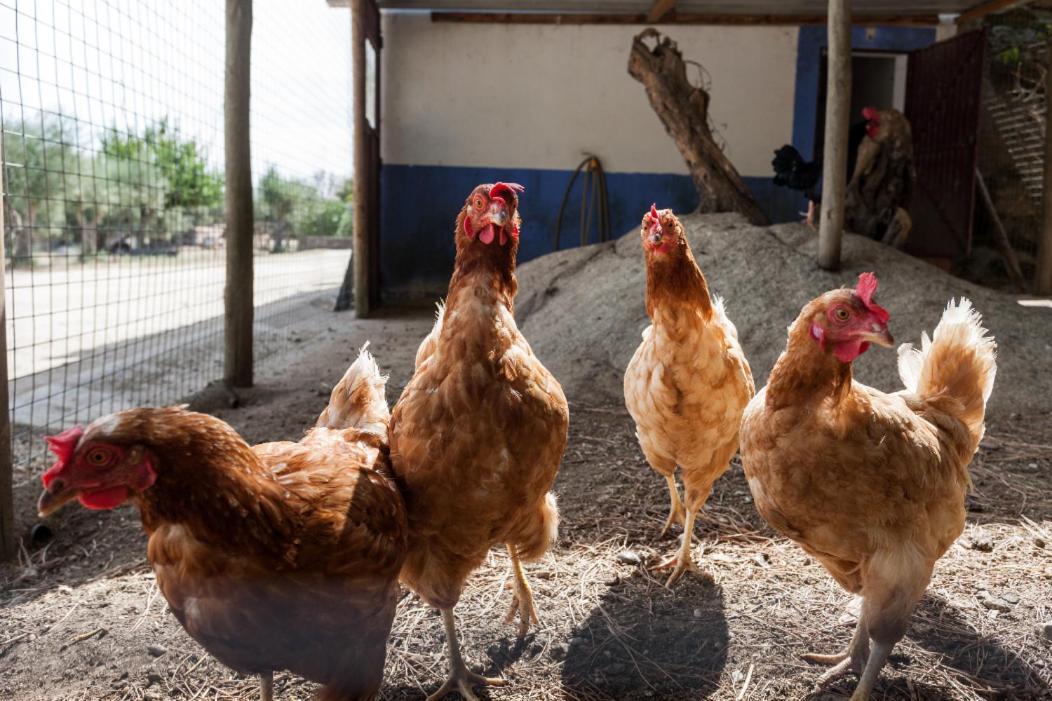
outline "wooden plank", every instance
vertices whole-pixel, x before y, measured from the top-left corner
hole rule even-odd
[[[1052,70],[1047,70],[1045,77],[1045,98],[1046,102],[1043,195],[1043,225],[1038,247],[1035,270],[1034,287],[1035,293],[1044,295],[1052,294],[1052,109],[1048,109],[1049,97],[1052,93]],[[1047,45],[1048,55],[1052,56],[1052,38]]]
[[[960,25],[980,20],[988,15],[1009,10],[1029,4],[1033,0],[987,0],[958,15],[956,23]]]
[[[995,240],[999,251],[1005,264],[1008,273],[1014,284],[1020,292],[1025,292],[1026,285],[1022,270],[1003,223],[997,211],[990,193],[981,172],[976,168],[976,184],[980,194],[980,199],[983,203],[994,225]]]
[[[827,270],[839,269],[844,220],[844,212],[847,175],[848,139],[852,82],[851,63],[851,27],[850,0],[829,0],[828,31],[829,36],[827,90],[823,160],[823,180],[818,259],[819,266]]]
[[[354,222],[352,264],[353,270],[354,308],[359,317],[366,317],[372,310],[370,295],[370,217],[373,200],[369,175],[371,171],[371,152],[369,138],[369,127],[366,114],[366,43],[369,32],[369,0],[353,0],[351,7],[352,19],[352,87],[354,138]]]
[[[656,23],[673,15],[677,4],[677,0],[654,0],[650,10],[647,15],[647,23]]]
[[[436,22],[495,24],[635,25],[654,24],[738,26],[772,25],[779,26],[821,25],[827,23],[827,14],[768,14],[690,13],[677,12],[657,22],[649,22],[645,14],[559,13],[468,12],[431,11],[431,21]],[[910,26],[929,27],[939,24],[938,14],[863,14],[853,17],[852,24],[858,26]]]
[[[233,387],[250,387],[253,380],[253,299],[254,282],[253,259],[253,237],[254,221],[250,147],[250,71],[252,16],[252,0],[226,0],[226,58],[224,115],[225,137],[225,159],[226,259],[224,380]]]
[[[13,461],[11,441],[11,417],[9,408],[6,324],[6,298],[4,281],[6,280],[6,253],[4,249],[4,243],[6,239],[4,225],[4,208],[0,205],[0,561],[9,559],[15,555],[16,545],[13,493]],[[0,193],[4,192],[3,179],[3,164],[2,144],[0,144]]]

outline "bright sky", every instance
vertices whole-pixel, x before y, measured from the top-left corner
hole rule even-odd
[[[98,131],[115,124],[123,131],[139,133],[150,123],[167,115],[184,135],[204,144],[210,159],[219,164],[223,149],[224,3],[218,0],[0,0],[0,109],[6,130],[16,129],[20,120],[39,120],[41,110],[74,119],[81,126],[76,141],[84,149],[96,148]],[[350,108],[350,10],[329,8],[325,0],[255,0],[252,54],[252,131],[253,163],[258,176],[271,163],[287,174],[305,178],[320,170],[350,176],[353,162]]]

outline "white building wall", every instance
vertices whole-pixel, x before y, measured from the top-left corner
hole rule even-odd
[[[574,169],[585,151],[597,154],[608,172],[687,174],[685,163],[651,107],[642,86],[626,73],[632,39],[640,26],[432,23],[427,13],[383,13],[382,159],[388,164],[551,169]],[[723,27],[681,26],[665,28],[688,60],[696,61],[706,68],[711,81],[711,116],[733,163],[744,176],[770,176],[772,151],[791,140],[798,29],[794,27]]]

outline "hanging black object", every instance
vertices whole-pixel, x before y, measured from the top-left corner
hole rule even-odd
[[[561,226],[568,200],[578,176],[585,172],[581,193],[580,245],[589,245],[593,219],[596,223],[599,242],[609,241],[611,237],[608,199],[605,175],[601,163],[595,155],[589,155],[577,166],[566,188],[560,206],[554,232],[553,250],[560,251]]]

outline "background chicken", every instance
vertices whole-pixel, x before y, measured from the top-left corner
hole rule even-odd
[[[371,356],[364,350],[332,392],[330,404],[300,442],[267,443],[250,448],[233,429],[219,419],[178,408],[142,408],[120,412],[48,439],[58,462],[44,474],[39,510],[45,516],[74,498],[90,509],[111,509],[129,499],[138,505],[149,540],[147,553],[163,595],[185,631],[219,660],[242,673],[260,674],[263,701],[272,699],[272,671],[286,669],[326,685],[318,697],[327,701],[371,700],[382,681],[385,647],[398,598],[397,576],[405,556],[407,527],[403,501],[390,476],[385,437],[389,418],[384,392],[385,381]]]
[[[772,371],[768,385],[748,405],[742,427],[742,458],[758,511],[774,527],[820,561],[842,587],[862,597],[862,610],[852,640],[843,655],[809,655],[812,661],[836,665],[820,680],[821,684],[851,670],[862,675],[852,700],[866,700],[894,644],[904,635],[913,608],[926,589],[936,561],[962,532],[965,521],[964,497],[971,483],[967,468],[983,434],[985,406],[992,389],[995,372],[994,344],[967,300],[949,304],[930,341],[926,336],[919,351],[906,344],[900,349],[899,368],[906,390],[889,395],[852,381],[851,363],[873,343],[891,347],[887,311],[872,301],[878,282],[871,273],[864,273],[855,290],[833,290],[807,304],[789,330],[788,345]]]
[[[824,160],[824,152],[820,150],[813,161],[807,162],[794,146],[787,144],[775,151],[772,166],[775,173],[774,184],[802,192],[808,200],[808,208],[806,222],[810,227],[816,224],[816,205],[821,202],[822,179]],[[859,147],[871,126],[868,119],[856,123],[849,129],[847,174],[854,172]],[[825,144],[819,144],[817,148],[822,148]]]
[[[520,637],[537,617],[521,562],[540,557],[556,539],[557,515],[554,496],[549,493],[567,441],[568,407],[559,383],[540,363],[517,328],[512,311],[517,287],[515,267],[520,222],[517,214],[519,185],[479,185],[469,196],[455,223],[456,262],[444,309],[418,352],[416,372],[393,411],[390,433],[392,464],[406,491],[410,530],[409,554],[402,572],[403,581],[433,606],[441,609],[450,652],[451,676],[431,700],[457,689],[466,699],[474,699],[472,684],[502,684],[503,680],[483,678],[469,671],[460,655],[452,612],[469,574],[481,564],[492,546],[504,542],[511,557],[515,595],[507,619],[520,616]]]
[[[906,241],[913,226],[908,211],[912,198],[915,177],[911,128],[904,114],[892,109],[886,110],[867,108],[862,112],[868,121],[866,136],[859,146],[856,162],[848,171],[852,174],[845,196],[845,225],[847,229],[900,248]]]
[[[654,205],[642,221],[641,236],[647,271],[646,307],[653,324],[643,331],[643,339],[625,372],[624,387],[626,405],[635,422],[640,445],[651,467],[667,479],[671,506],[662,534],[675,522],[685,525],[679,553],[658,567],[673,568],[668,583],[675,583],[692,564],[690,548],[695,516],[708,498],[715,480],[726,471],[737,446],[742,412],[755,391],[750,369],[738,342],[736,329],[724,313],[722,299],[711,300],[706,280],[696,263],[680,222],[669,209],[659,212]],[[674,474],[678,464],[684,484],[686,511],[680,500]]]

